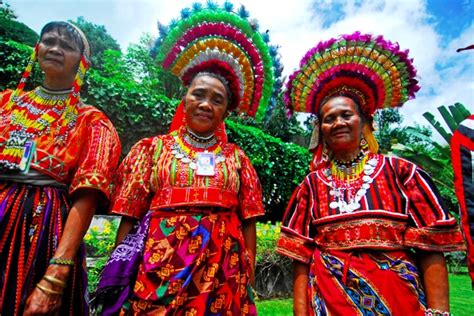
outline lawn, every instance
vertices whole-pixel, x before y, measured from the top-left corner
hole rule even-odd
[[[450,292],[450,297],[451,313],[455,316],[470,316],[474,315],[474,293],[471,288],[471,283],[468,274],[457,275],[449,274]],[[276,300],[257,301],[257,308],[259,315],[266,316],[266,315],[273,316],[283,316],[292,315],[292,299],[274,299]]]

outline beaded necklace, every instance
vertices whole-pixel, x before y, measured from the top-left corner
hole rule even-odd
[[[331,199],[329,206],[332,209],[339,209],[341,213],[348,213],[352,212],[360,207],[360,201],[370,187],[370,184],[374,181],[372,176],[378,163],[377,155],[367,154],[361,153],[354,160],[348,163],[342,163],[331,159],[330,165],[325,172],[330,184],[331,188],[329,192]]]
[[[215,160],[216,164],[225,161],[225,158],[222,154],[222,149],[214,135],[204,138],[194,134],[193,133],[192,137],[190,131],[184,129],[184,132],[179,132],[174,136],[175,142],[172,146],[171,154],[177,159],[186,164],[189,164],[189,167],[194,170],[197,169],[197,156],[199,152],[211,153],[215,155],[216,159]]]
[[[76,107],[70,105],[70,99],[71,89],[59,91],[52,91],[41,86],[36,88],[32,91],[22,96],[12,96],[8,106],[4,109],[13,108],[10,115],[10,122],[9,135],[4,147],[0,153],[0,167],[11,170],[21,170],[20,163],[25,153],[26,148],[28,148],[27,143],[46,133],[50,133],[53,125],[57,125],[54,135],[57,143],[63,145],[70,129],[72,129],[75,125],[78,112]]]

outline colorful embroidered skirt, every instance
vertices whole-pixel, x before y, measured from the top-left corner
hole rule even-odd
[[[43,276],[48,266],[49,261],[53,254],[62,235],[62,231],[70,206],[66,188],[50,186],[38,186],[6,182],[0,182],[0,292],[0,315],[22,315],[26,300]],[[62,305],[59,315],[88,315],[88,309],[86,293],[87,281],[86,273],[83,265],[85,257],[84,247],[81,248],[67,286],[62,296]]]
[[[100,304],[98,311],[105,315],[117,313],[120,308],[123,315],[147,314],[158,315],[255,315],[256,311],[249,283],[248,257],[245,248],[240,221],[235,213],[225,212],[206,214],[178,214],[166,215],[149,212],[116,249],[112,255],[103,272],[96,297],[96,306]]]
[[[311,308],[315,315],[423,315],[426,308],[426,300],[416,265],[409,255],[402,251],[384,252],[369,251],[365,252],[349,252],[335,251],[321,252],[316,250],[313,256],[313,261],[310,268],[309,293]]]

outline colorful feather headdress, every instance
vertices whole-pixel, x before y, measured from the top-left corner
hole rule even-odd
[[[401,51],[398,44],[384,40],[382,36],[367,35],[357,32],[350,35],[343,35],[339,38],[319,43],[316,47],[309,50],[300,62],[300,69],[294,72],[289,78],[284,99],[291,111],[306,112],[318,115],[320,106],[333,95],[349,95],[357,100],[364,114],[371,117],[377,109],[402,106],[408,100],[414,98],[415,92],[419,90],[418,82],[415,78],[416,72],[413,66],[413,60],[408,57],[408,50]]]
[[[275,66],[273,61],[276,54],[276,48],[268,45],[269,39],[267,32],[262,34],[258,32],[258,25],[256,21],[248,19],[248,13],[243,6],[235,14],[232,3],[226,1],[222,8],[209,0],[206,8],[196,2],[191,9],[187,8],[181,11],[181,19],[173,22],[167,27],[159,25],[160,35],[152,51],[152,55],[156,55],[157,62],[161,64],[163,68],[170,71],[179,78],[187,87],[198,72],[211,72],[225,78],[229,85],[232,95],[231,109],[236,109],[240,112],[252,116],[262,117],[274,91]],[[281,67],[279,67],[277,76],[281,73]]]

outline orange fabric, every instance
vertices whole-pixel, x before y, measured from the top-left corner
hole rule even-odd
[[[118,134],[109,119],[101,112],[92,106],[80,104],[78,108],[78,114],[75,127],[71,130],[64,146],[57,145],[53,134],[58,124],[53,123],[50,133],[45,133],[35,139],[36,145],[36,151],[31,163],[31,168],[46,174],[63,184],[70,185],[69,191],[70,195],[80,188],[91,188],[99,190],[109,197],[111,180],[115,167],[118,163],[121,150]],[[0,147],[8,138],[8,127],[10,123],[10,116],[8,112],[0,119]],[[11,91],[7,91],[0,99],[0,106],[4,106],[8,100]]]

